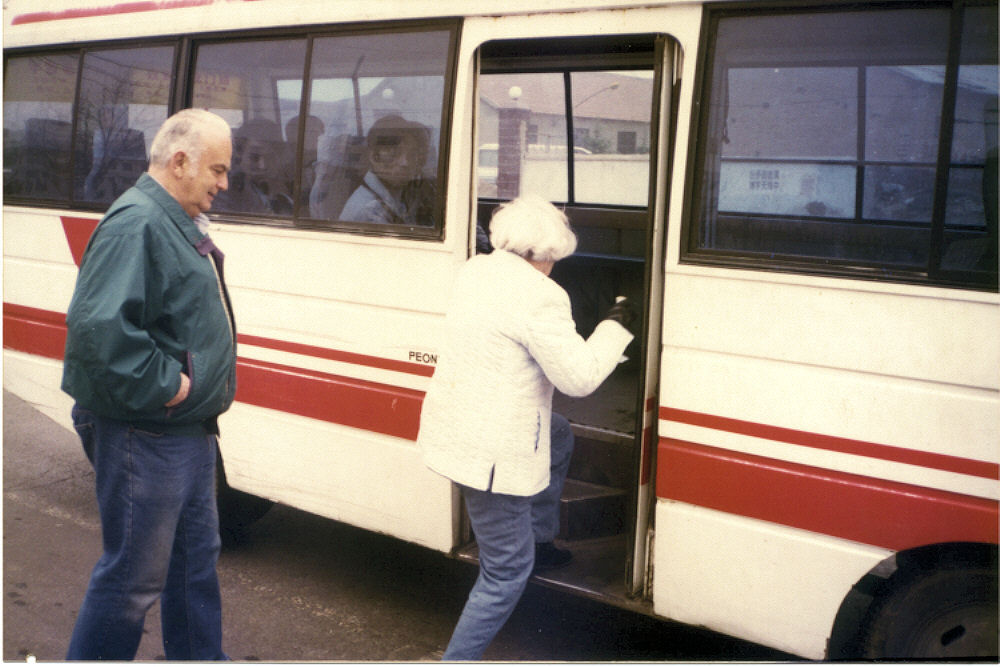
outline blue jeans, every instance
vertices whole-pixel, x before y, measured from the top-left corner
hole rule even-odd
[[[221,647],[221,599],[215,565],[221,548],[214,485],[217,439],[212,434],[196,437],[149,433],[76,407],[73,411],[74,424],[96,473],[96,491],[102,526],[103,554],[95,566],[74,630],[67,655],[68,660],[133,660],[140,643],[146,613],[159,597],[166,660],[228,660]]]
[[[534,565],[535,543],[552,541],[559,528],[559,501],[572,453],[574,441],[568,421],[560,415],[552,414],[550,478],[549,485],[541,493],[530,497],[499,494],[461,486],[479,550],[480,572],[443,656],[444,660],[466,661],[479,659],[511,614],[524,591]]]

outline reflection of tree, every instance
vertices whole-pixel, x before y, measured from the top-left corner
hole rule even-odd
[[[156,83],[166,76],[163,72],[135,67],[120,61],[129,60],[131,51],[118,51],[111,53],[87,54],[83,67],[76,142],[75,187],[78,195],[92,201],[110,201],[132,184],[146,167],[146,138],[142,128],[153,128],[164,118],[166,111],[166,89]]]

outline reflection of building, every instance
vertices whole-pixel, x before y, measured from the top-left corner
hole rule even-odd
[[[729,212],[851,219],[887,220],[923,223],[931,222],[945,71],[943,66],[800,67],[794,68],[751,67],[733,68],[725,72],[725,109],[724,131],[714,132],[713,139],[722,136],[718,209]],[[986,155],[996,146],[996,66],[978,67],[963,65],[959,73],[948,197],[948,224],[983,225],[982,173]],[[856,192],[859,173],[863,178],[861,197]]]
[[[649,110],[652,104],[651,79],[606,72],[575,73],[572,80],[574,145],[593,153],[647,153],[649,149]],[[564,100],[562,76],[558,74],[518,74],[514,75],[485,75],[480,78],[480,123],[478,140],[480,145],[498,143],[499,110],[516,105],[527,111],[525,143],[540,150],[566,150],[566,106]],[[520,87],[521,95],[515,100],[508,95],[512,86]]]

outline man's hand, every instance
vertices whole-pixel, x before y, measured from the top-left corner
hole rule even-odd
[[[165,404],[165,407],[173,407],[184,401],[188,396],[190,389],[190,379],[186,374],[182,373],[180,374],[181,382],[180,387],[177,393],[170,401]]]

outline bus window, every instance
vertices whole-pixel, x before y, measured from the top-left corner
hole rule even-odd
[[[292,117],[299,110],[306,49],[306,39],[283,39],[279,40],[228,41],[224,43],[202,45],[198,48],[193,90],[192,105],[197,108],[206,108],[226,118],[233,128],[233,157],[228,189],[219,195],[213,207],[215,212],[286,217],[293,215],[294,169],[296,137],[286,138],[281,123],[282,117]]]
[[[69,198],[71,186],[71,142],[72,112],[79,57],[75,54],[39,55],[8,58],[5,69],[3,122],[4,164],[3,184],[5,195],[41,200]]]
[[[441,226],[441,207],[438,196],[439,160],[450,32],[443,31],[334,36],[315,39],[312,55],[309,115],[323,131],[317,140],[315,165],[311,165],[312,183],[307,199],[310,217],[323,222],[371,223],[433,228]]]
[[[701,134],[698,138],[697,210],[685,259],[778,265],[785,263],[842,270],[879,268],[911,280],[936,274],[942,239],[972,241],[994,248],[991,271],[996,282],[995,223],[987,226],[982,185],[988,153],[996,147],[996,22],[979,15],[988,9],[968,10],[956,99],[949,97],[949,31],[952,17],[948,9],[928,9],[768,15],[722,14],[710,24],[712,63],[707,70]],[[938,169],[943,120],[954,107],[951,174]],[[947,195],[948,214],[934,202]]]
[[[148,150],[156,131],[166,118],[170,87],[173,46],[85,52],[76,129],[76,158],[74,166],[74,198],[81,201],[109,203],[134,184],[148,166]]]
[[[646,206],[648,199],[650,136],[650,111],[652,107],[653,87],[652,70],[628,71],[572,72],[571,78],[574,148],[574,193],[576,201],[596,204]]]
[[[954,116],[954,129],[950,156],[942,265],[943,270],[980,272],[997,276],[997,204],[998,194],[997,82],[1000,77],[997,64],[997,6],[989,7],[971,7],[965,10],[958,77],[958,88]]]
[[[646,207],[648,200],[650,125],[653,86],[651,70],[643,70],[484,74],[480,79],[480,114],[478,173],[479,197],[506,199],[531,191],[549,200],[591,204]],[[572,126],[572,143],[566,138]],[[566,152],[569,145],[573,146],[572,157]],[[569,106],[566,101],[567,89],[571,97]]]
[[[512,199],[520,194],[535,193],[551,201],[569,201],[567,166],[567,127],[564,82],[561,73],[515,73],[511,74],[485,74],[480,77],[479,154],[478,176],[480,197]]]

